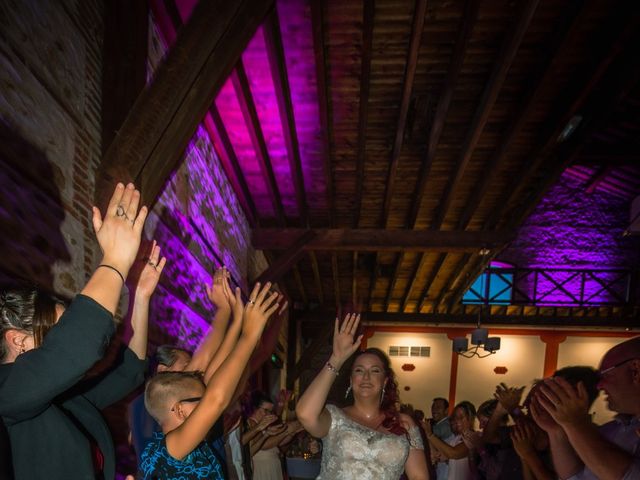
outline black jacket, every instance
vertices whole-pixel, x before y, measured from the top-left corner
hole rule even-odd
[[[112,314],[87,296],[78,295],[56,325],[46,336],[40,347],[20,355],[14,363],[0,365],[0,413],[9,433],[12,451],[15,480],[58,479],[95,479],[89,436],[93,437],[104,456],[104,477],[109,480],[115,478],[115,451],[109,430],[100,412],[101,409],[119,400],[142,383],[145,364],[130,349],[125,351],[121,362],[110,372],[89,382],[81,381],[88,369],[102,357],[114,331]]]

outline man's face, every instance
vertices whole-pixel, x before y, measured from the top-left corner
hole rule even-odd
[[[443,400],[437,400],[432,403],[431,410],[432,418],[437,421],[442,420],[447,414]]]
[[[640,360],[631,358],[627,359],[611,354],[606,354],[602,361],[600,368],[600,378],[597,387],[605,393],[605,400],[609,410],[619,413],[632,414],[637,414],[640,401],[638,394],[638,370],[640,367]]]

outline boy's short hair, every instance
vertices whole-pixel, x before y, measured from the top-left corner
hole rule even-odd
[[[190,382],[196,382],[204,385],[201,372],[196,372],[169,371],[158,373],[147,381],[145,388],[144,399],[145,406],[150,415],[160,424],[162,425],[169,413],[171,404],[177,401],[181,395],[182,389]]]

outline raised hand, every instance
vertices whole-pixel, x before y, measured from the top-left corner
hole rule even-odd
[[[576,388],[563,378],[559,377],[545,379],[543,384],[540,386],[537,398],[539,402],[542,406],[558,424],[563,425],[584,421],[589,418],[588,413],[589,402],[587,393],[583,383],[579,381]]]
[[[271,282],[267,282],[261,289],[261,284],[257,282],[244,308],[244,320],[242,330],[242,335],[257,340],[260,336],[270,316],[278,309],[279,305],[276,301],[279,295],[278,292],[269,293],[271,286]]]
[[[336,318],[334,327],[333,350],[331,363],[334,367],[339,368],[359,347],[364,336],[360,334],[354,342],[354,338],[360,319],[360,314],[346,314],[341,326],[338,318]]]
[[[129,281],[134,280],[133,288],[134,286],[136,296],[143,298],[150,298],[158,284],[161,274],[166,263],[166,257],[160,257],[161,248],[154,239],[149,257],[142,260],[141,269],[134,275],[130,275]]]
[[[267,414],[263,416],[263,417],[258,423],[256,428],[260,431],[264,430],[276,421],[277,419],[276,415],[272,414]]]
[[[550,435],[562,430],[561,426],[557,423],[547,411],[540,403],[538,397],[541,393],[537,391],[529,405],[529,410],[535,422],[539,427]]]
[[[209,299],[218,309],[230,309],[231,307],[228,293],[225,289],[225,284],[228,280],[228,272],[224,266],[214,271],[213,281],[211,286],[205,285],[206,292]],[[228,283],[226,284],[226,290],[228,290]]]
[[[533,425],[526,421],[519,421],[512,429],[510,433],[514,448],[519,456],[524,459],[529,458],[536,454],[534,446],[535,433]]]
[[[525,386],[518,388],[509,387],[504,383],[500,383],[496,388],[494,396],[498,401],[500,406],[505,412],[510,413],[514,411],[517,406],[519,406]]]
[[[480,450],[484,445],[482,438],[482,433],[470,430],[467,430],[462,433],[462,439],[465,444],[469,450]]]
[[[140,193],[131,182],[125,187],[122,183],[118,183],[108,205],[104,218],[98,208],[94,206],[92,220],[97,239],[104,256],[102,263],[107,264],[117,269],[125,278],[136,257],[140,244],[143,226],[148,212],[147,207],[143,206],[138,212]]]

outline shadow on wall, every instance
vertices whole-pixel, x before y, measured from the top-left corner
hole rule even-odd
[[[65,214],[59,190],[55,182],[55,170],[43,152],[34,147],[7,124],[4,120],[0,119],[0,219],[0,287],[21,284],[34,284],[44,290],[53,292],[53,274],[51,268],[56,261],[69,261],[71,257],[61,232],[61,227]]]

